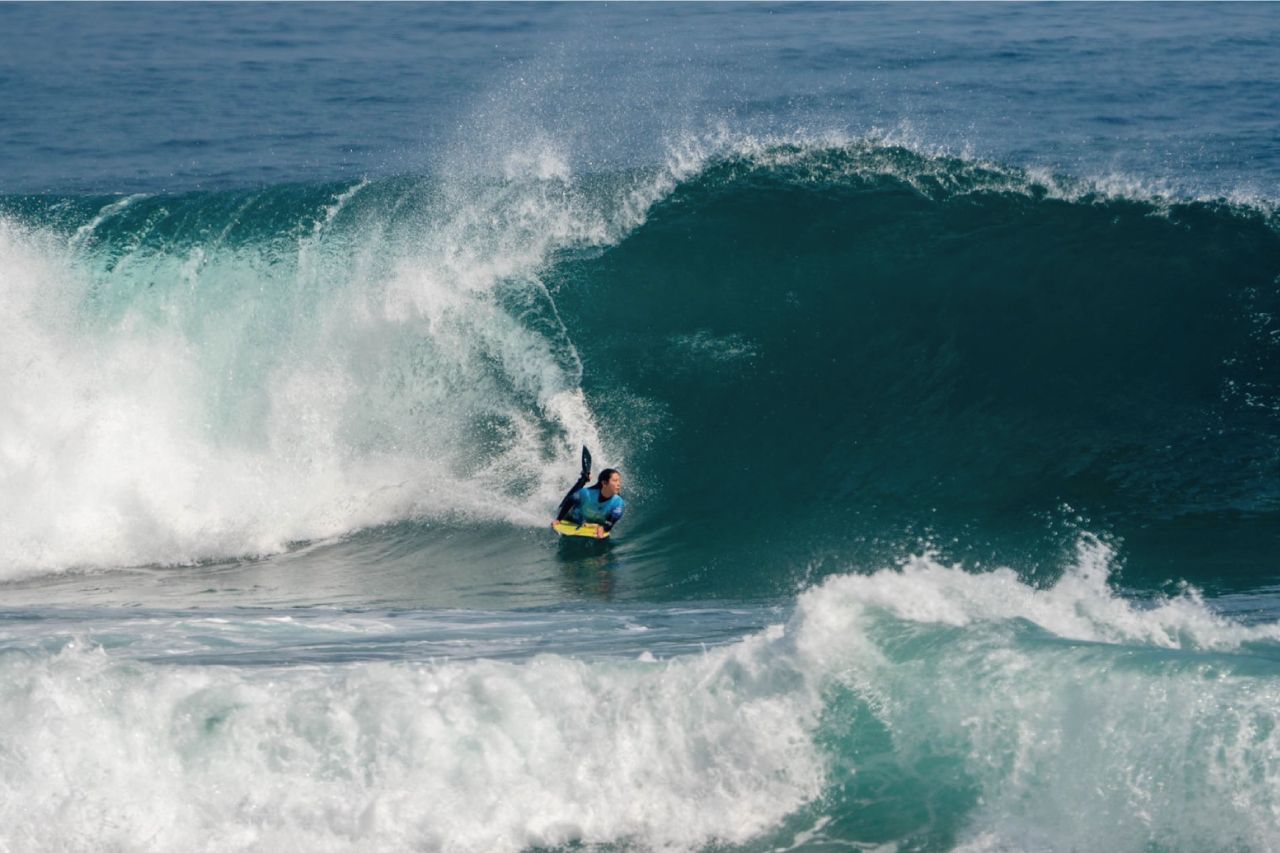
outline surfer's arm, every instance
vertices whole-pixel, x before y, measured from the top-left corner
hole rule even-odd
[[[561,503],[556,517],[556,521],[563,520],[576,504],[578,494],[590,479],[590,472],[584,472],[576,483],[567,493]]]
[[[601,525],[604,532],[609,532],[614,525],[622,518],[625,508],[624,506],[618,506],[611,510],[608,514],[605,520]]]

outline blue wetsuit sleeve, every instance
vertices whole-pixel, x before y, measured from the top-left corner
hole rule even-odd
[[[560,505],[556,519],[557,521],[563,520],[566,516],[578,502],[579,492],[589,479],[589,475],[583,474],[575,484],[564,497]]]
[[[619,504],[609,511],[605,521],[602,524],[603,528],[607,533],[622,517],[626,506],[620,502]]]

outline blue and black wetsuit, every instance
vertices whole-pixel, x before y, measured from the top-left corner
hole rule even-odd
[[[578,481],[562,501],[556,521],[568,518],[577,524],[590,523],[600,524],[607,533],[621,519],[626,505],[620,495],[615,495],[606,500],[601,500],[599,487],[582,488],[588,478],[584,477]]]

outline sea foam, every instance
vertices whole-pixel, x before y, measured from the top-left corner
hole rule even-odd
[[[1107,546],[1087,536],[1059,583],[1039,589],[1000,571],[975,575],[922,556],[870,575],[839,575],[801,594],[789,619],[717,648],[665,657],[648,651],[644,633],[621,627],[630,652],[581,657],[554,651],[498,661],[438,658],[242,667],[135,659],[119,641],[120,625],[95,637],[9,633],[1,659],[0,704],[9,723],[0,739],[6,767],[0,840],[17,849],[256,849],[282,845],[324,850],[399,849],[516,851],[533,846],[624,844],[640,849],[696,850],[711,844],[780,845],[800,825],[807,843],[895,843],[970,850],[1268,848],[1280,839],[1275,792],[1280,776],[1280,667],[1275,624],[1244,626],[1215,614],[1193,594],[1145,604],[1121,596],[1107,583]],[[330,636],[387,631],[397,617],[337,616]],[[224,645],[243,628],[233,622],[222,626]],[[297,640],[313,644],[318,624]],[[180,645],[146,639],[146,649]]]

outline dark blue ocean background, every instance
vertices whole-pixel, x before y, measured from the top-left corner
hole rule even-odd
[[[0,716],[0,850],[1275,850],[1280,842],[1280,8],[1273,4],[46,4],[0,3]],[[585,446],[623,474],[628,513],[608,543],[560,540],[546,527]]]

